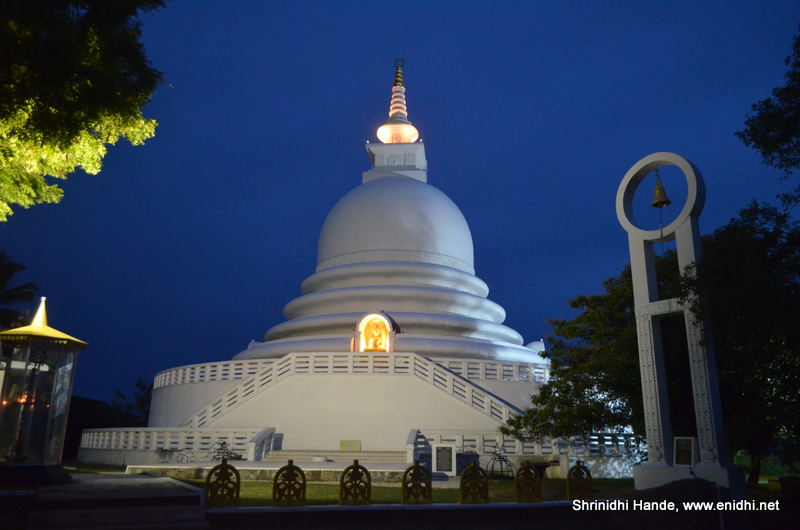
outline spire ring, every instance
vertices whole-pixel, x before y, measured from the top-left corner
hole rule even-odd
[[[404,65],[404,61],[401,57],[394,62],[394,66],[397,67],[403,67]]]

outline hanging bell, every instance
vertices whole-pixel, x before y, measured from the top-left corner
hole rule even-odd
[[[663,186],[659,180],[658,180],[655,187],[653,200],[650,205],[657,208],[662,208],[671,204],[671,200],[667,197],[666,192]]]

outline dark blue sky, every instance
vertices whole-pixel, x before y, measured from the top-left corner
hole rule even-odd
[[[79,360],[75,394],[109,400],[116,388],[130,393],[138,376],[150,380],[157,371],[180,365],[229,359],[282,320],[282,306],[300,294],[300,282],[315,270],[317,237],[326,214],[339,198],[358,184],[369,163],[363,144],[387,118],[395,58],[403,57],[410,118],[426,143],[429,183],[444,191],[461,208],[473,232],[476,274],[490,285],[490,298],[506,308],[508,324],[531,342],[551,332],[545,320],[573,316],[566,302],[577,295],[601,292],[601,280],[618,274],[628,260],[626,234],[617,222],[613,204],[618,185],[629,168],[646,154],[670,150],[694,162],[706,178],[708,197],[700,228],[706,233],[722,225],[753,197],[769,201],[787,185],[734,137],[751,106],[783,83],[784,61],[800,22],[800,5],[796,1],[626,2],[346,2],[173,0],[165,10],[144,17],[144,39],[151,62],[167,77],[144,114],[159,121],[156,136],[140,148],[123,143],[111,147],[100,175],[73,174],[65,184],[62,203],[19,210],[0,229],[0,247],[29,268],[18,280],[37,282],[48,301],[51,326],[91,343]],[[661,177],[675,204],[664,216],[677,215],[685,186],[679,173],[664,171]],[[657,213],[642,205],[649,226],[657,227]],[[654,179],[643,186],[642,203],[648,203]]]

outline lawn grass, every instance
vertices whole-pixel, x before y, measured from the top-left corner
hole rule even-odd
[[[241,506],[272,506],[272,481],[241,481],[240,502]],[[339,500],[339,484],[307,482],[307,505],[336,505]],[[633,479],[592,479],[596,498],[624,496],[626,492],[633,490]],[[68,459],[63,462],[63,466],[69,473],[124,473],[127,466],[118,466],[98,464],[90,464],[79,462],[75,459]],[[513,480],[489,479],[489,502],[515,502]],[[372,503],[377,504],[401,504],[401,487],[397,486],[372,486]],[[566,500],[566,482],[562,479],[546,479],[543,489],[543,501]],[[433,487],[433,503],[458,503],[458,488],[439,488]],[[184,482],[200,488],[205,488],[205,480],[179,479]]]
[[[272,481],[242,481],[240,491],[240,506],[272,506]],[[334,505],[339,503],[339,485],[330,483],[314,483],[308,482],[306,496],[308,505]],[[400,486],[372,486],[371,491],[373,504],[400,504],[402,495]],[[513,481],[504,480],[496,482],[490,481],[490,500],[494,502],[514,502]],[[458,503],[458,489],[452,488],[433,488],[432,495],[434,503]],[[184,482],[201,488],[205,488],[205,481],[185,479]]]
[[[124,473],[126,470],[126,466],[122,465],[121,466],[115,465],[96,464],[79,462],[76,458],[72,458],[68,459],[63,459],[62,466],[68,473]]]
[[[272,506],[272,481],[242,481],[240,491],[240,506]],[[339,484],[308,482],[306,496],[308,505],[336,505],[339,500]],[[489,480],[489,502],[514,502],[514,480]],[[596,479],[593,483],[596,495],[602,497],[617,491],[624,491],[633,488],[633,479]],[[372,486],[372,504],[400,504],[402,495],[400,486]],[[544,485],[543,497],[544,501],[566,500],[566,480],[554,479],[547,479]],[[434,503],[458,503],[458,488],[434,488],[432,494]],[[185,482],[200,488],[205,488],[205,480],[181,479]]]

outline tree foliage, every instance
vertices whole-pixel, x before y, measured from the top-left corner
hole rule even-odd
[[[86,429],[105,429],[127,427],[146,427],[148,423],[151,393],[153,385],[139,378],[135,386],[134,392],[130,397],[118,390],[115,393],[115,398],[109,403],[104,401],[76,396],[72,396],[65,436],[64,457],[69,458],[77,456],[81,441],[82,432]]]
[[[540,388],[540,393],[532,398],[533,406],[522,415],[511,419],[504,433],[537,439],[578,436],[594,431],[632,427],[635,433],[644,435],[644,422],[631,273],[629,265],[616,277],[603,281],[605,293],[597,295],[581,295],[570,301],[570,306],[582,313],[572,320],[550,320],[554,334],[547,339],[550,345],[545,355],[550,359],[552,380]],[[665,259],[658,259],[657,266],[660,292],[666,295],[677,295],[679,288],[676,256],[670,252]]]
[[[6,254],[6,251],[0,251],[0,330],[8,329],[17,325],[21,325],[23,316],[16,310],[11,307],[19,302],[33,302],[38,289],[35,283],[30,282],[12,287],[11,286],[14,276],[21,271],[25,270],[25,266],[15,261]]]
[[[753,114],[747,116],[744,129],[736,134],[746,146],[755,148],[761,153],[764,163],[781,170],[788,176],[800,167],[800,33],[793,38],[792,54],[784,60],[789,69],[785,75],[786,85],[773,89],[771,97],[752,105]],[[800,196],[800,186],[789,197],[797,200]]]
[[[153,384],[147,382],[140,377],[135,384],[135,389],[132,395],[128,396],[119,390],[115,391],[115,397],[111,403],[114,409],[130,416],[134,420],[125,426],[132,427],[146,427],[148,423]]]
[[[800,426],[800,270],[800,226],[791,220],[787,211],[754,202],[735,218],[703,240],[704,258],[698,268],[679,274],[675,253],[669,252],[657,262],[660,298],[685,298],[690,289],[699,292],[706,305],[694,308],[700,318],[709,317],[717,358],[726,442],[729,451],[746,450],[753,456],[796,449]],[[604,281],[604,294],[575,297],[570,306],[583,311],[571,321],[555,320],[548,353],[554,380],[544,385],[525,414],[510,420],[504,431],[512,435],[537,438],[582,435],[592,431],[630,426],[636,434],[644,435],[642,398],[630,267],[626,267],[619,277]],[[662,324],[673,435],[695,435],[685,336],[682,319],[665,319]]]
[[[137,15],[163,7],[166,0],[5,0],[0,5],[0,222],[12,213],[10,205],[15,204],[26,208],[34,204],[60,201],[63,191],[46,177],[64,179],[79,167],[91,175],[99,172],[108,146],[124,137],[136,146],[154,135],[156,121],[142,117],[142,112],[162,78],[162,74],[150,65],[141,42],[141,22]]]
[[[797,452],[800,433],[800,266],[800,225],[792,221],[787,210],[758,203],[754,201],[735,218],[715,232],[704,243],[704,258],[695,273],[685,276],[688,288],[698,291],[706,304],[696,308],[699,317],[711,319],[720,375],[726,439],[729,449],[745,450],[755,459],[777,450],[790,461],[799,462]]]

